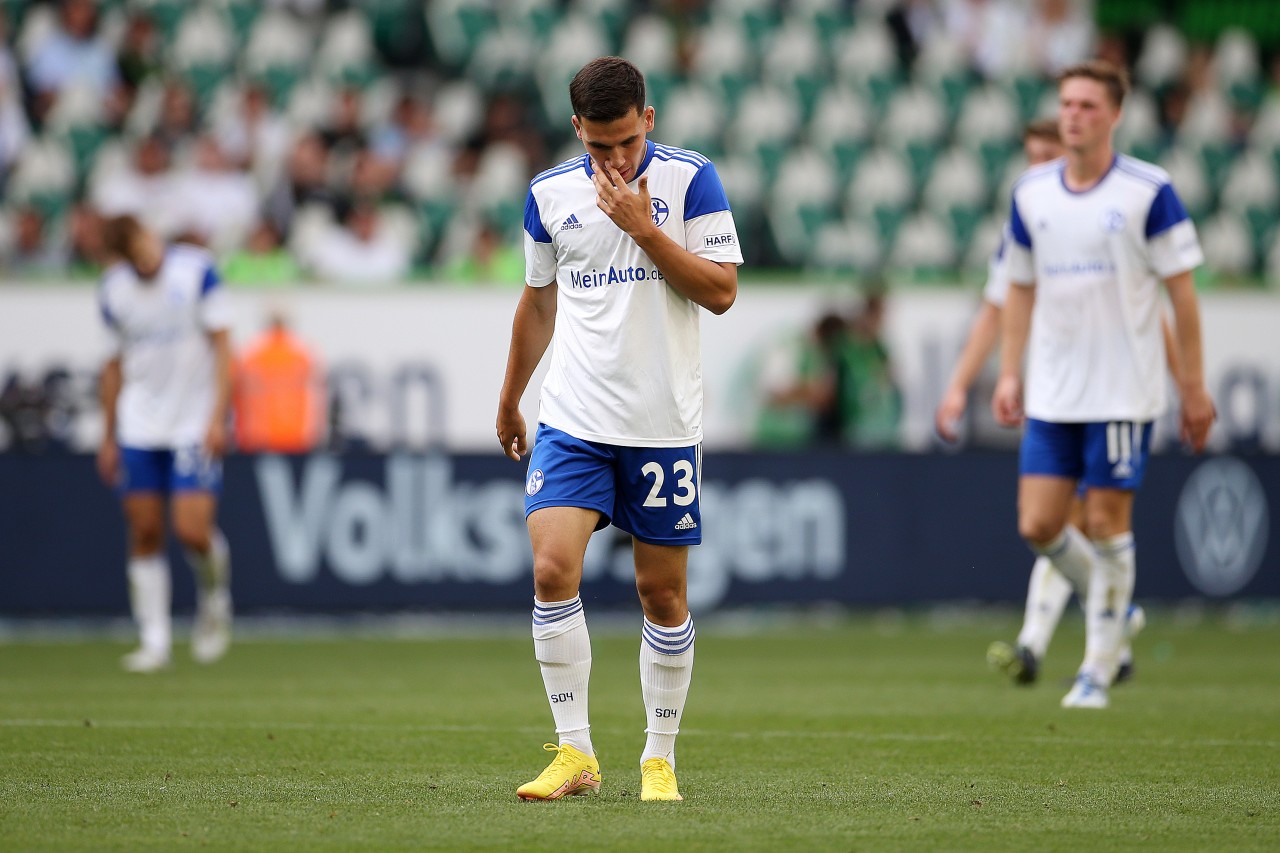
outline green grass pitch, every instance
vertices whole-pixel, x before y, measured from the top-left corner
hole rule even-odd
[[[542,769],[552,728],[528,638],[514,628],[485,635],[408,639],[258,639],[239,643],[224,662],[202,669],[180,656],[171,672],[133,677],[116,669],[122,644],[101,641],[0,644],[0,848],[7,850],[447,850],[734,851],[910,849],[935,850],[1280,850],[1280,626],[1272,615],[1243,625],[1218,615],[1189,624],[1172,613],[1154,613],[1138,644],[1138,679],[1114,690],[1109,711],[1063,710],[1057,706],[1084,642],[1078,616],[1062,628],[1037,686],[1017,689],[985,668],[987,641],[1013,637],[1013,617],[776,619],[741,623],[707,618],[700,626],[695,674],[678,752],[683,804],[639,802],[638,761],[644,729],[637,673],[638,631],[603,624],[595,633],[591,709],[604,782],[601,795],[548,803],[520,803],[513,790]]]

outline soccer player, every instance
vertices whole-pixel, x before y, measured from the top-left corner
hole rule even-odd
[[[987,657],[992,666],[1008,674],[1019,685],[1033,684],[1038,676],[1040,662],[1045,655],[1066,604],[1074,591],[1084,602],[1088,580],[1087,576],[1067,578],[1057,571],[1047,557],[1040,556],[1034,562],[1028,587],[1023,624],[1015,646],[999,640],[989,647]],[[966,411],[968,394],[995,343],[1000,325],[1000,314],[1008,292],[1007,245],[1009,238],[1006,227],[1000,243],[992,257],[982,301],[947,387],[935,413],[935,425],[940,437],[952,442],[958,438],[957,426]],[[1029,166],[1036,166],[1062,157],[1063,151],[1057,119],[1039,119],[1026,125],[1023,132],[1023,151]],[[1129,641],[1146,620],[1140,609],[1134,604],[1126,618],[1126,636],[1121,648],[1116,681],[1124,681],[1132,675],[1132,653]],[[1083,528],[1083,501],[1076,499],[1072,505],[1070,525]],[[1170,360],[1170,370],[1174,373],[1170,333],[1162,317],[1161,326]]]
[[[1010,217],[1009,274],[1012,285],[1004,308],[1001,369],[992,404],[998,422],[1012,427],[1027,419],[1021,446],[1018,510],[1019,532],[1037,554],[1047,557],[1065,577],[1088,576],[1085,656],[1072,689],[1062,700],[1063,707],[1106,708],[1116,671],[1135,574],[1132,507],[1147,461],[1152,421],[1166,408],[1158,285],[1163,281],[1172,303],[1179,354],[1182,438],[1195,450],[1202,450],[1216,413],[1204,383],[1199,313],[1191,271],[1204,260],[1193,225],[1163,169],[1114,152],[1112,139],[1128,84],[1126,73],[1106,61],[1096,60],[1067,68],[1059,76],[1059,122],[1066,158],[1030,169],[1014,186]],[[1085,533],[1066,523],[1077,482],[1085,486]],[[1024,410],[1022,361],[1029,347]]]
[[[632,535],[637,589],[644,616],[639,665],[648,736],[641,758],[641,800],[681,800],[675,773],[675,742],[691,678],[695,632],[687,604],[687,549],[701,540],[700,508],[702,409],[699,327],[701,308],[722,315],[735,301],[741,252],[727,198],[714,166],[701,154],[648,141],[655,110],[645,102],[645,79],[634,65],[615,56],[589,61],[569,83],[573,127],[587,152],[535,176],[527,194],[525,218],[526,285],[518,304],[495,426],[503,452],[517,462],[527,450],[526,425],[518,406],[533,371],[551,344],[550,368],[541,390],[538,430],[528,466],[525,509],[534,557],[533,639],[559,741],[545,747],[557,755],[539,776],[516,791],[521,799],[546,800],[599,790],[600,769],[591,741],[587,706],[592,651],[579,590],[585,549],[592,533],[611,523]]]
[[[166,512],[196,574],[198,598],[190,652],[197,661],[208,664],[224,656],[230,641],[229,547],[215,523],[231,387],[228,304],[209,254],[196,246],[167,245],[130,215],[107,220],[103,240],[116,261],[103,275],[99,292],[101,314],[112,336],[113,352],[101,374],[100,391],[105,431],[96,461],[101,477],[120,492],[128,531],[128,577],[131,609],[140,632],[141,646],[121,660],[125,669],[146,674],[169,666],[171,654],[171,581],[165,554]]]

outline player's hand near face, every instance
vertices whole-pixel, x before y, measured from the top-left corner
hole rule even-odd
[[[505,455],[518,462],[527,451],[526,423],[518,408],[512,409],[500,408],[498,414],[496,425],[497,437]]]
[[[1003,375],[998,381],[992,400],[992,408],[993,414],[999,424],[1008,427],[1015,427],[1021,425],[1023,418],[1022,381],[1019,376]]]
[[[1203,451],[1211,427],[1216,417],[1216,409],[1206,389],[1202,385],[1189,392],[1184,388],[1181,403],[1181,436],[1183,441],[1196,452]]]
[[[637,191],[632,191],[615,168],[607,164],[602,165],[593,171],[592,179],[597,192],[597,205],[623,231],[634,238],[648,229],[656,227],[652,219],[650,194],[647,188],[648,176],[644,175],[639,178]]]

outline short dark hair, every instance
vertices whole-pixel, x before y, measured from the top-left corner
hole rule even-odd
[[[642,114],[646,105],[646,90],[644,76],[634,64],[620,57],[609,56],[595,59],[587,63],[575,76],[569,86],[570,101],[575,115],[580,119],[599,122],[614,121],[627,115],[633,109]]]
[[[1064,68],[1057,76],[1059,86],[1068,79],[1083,78],[1099,82],[1104,85],[1115,107],[1121,107],[1130,87],[1128,74],[1123,68],[1109,61],[1101,59],[1093,59]]]
[[[1041,118],[1027,123],[1024,127],[1022,135],[1023,142],[1033,138],[1040,139],[1061,144],[1061,134],[1058,120],[1054,118]]]
[[[120,215],[106,219],[102,227],[102,236],[104,247],[113,255],[119,258],[128,260],[132,258],[132,247],[136,238],[143,233],[144,229],[138,219],[132,215]]]

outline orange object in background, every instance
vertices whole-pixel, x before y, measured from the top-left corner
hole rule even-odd
[[[235,408],[236,440],[240,450],[251,452],[303,453],[316,448],[322,439],[326,407],[323,373],[308,346],[289,331],[283,317],[275,315],[265,333],[246,347],[236,365],[235,384]]]

